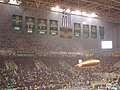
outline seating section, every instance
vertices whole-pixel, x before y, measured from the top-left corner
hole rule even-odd
[[[87,85],[89,86],[93,84],[91,83],[102,82],[107,82],[108,80],[112,80],[115,78],[119,78],[120,72],[120,67],[113,66],[118,62],[119,62],[120,57],[106,56],[103,57],[99,56],[93,56],[95,57],[101,61],[101,62],[99,65],[90,67],[82,68],[75,68],[74,65],[78,63],[78,58],[85,59],[93,58],[92,57],[80,56],[74,57],[66,57],[56,56],[52,56],[32,57],[34,58],[28,57],[2,57],[1,55],[1,59],[0,64],[1,65],[0,70],[0,80],[1,88],[5,88],[9,86],[13,88],[17,88],[21,90],[25,90],[25,88],[27,88],[26,90],[30,90],[30,88],[34,88],[35,85],[39,86],[39,90],[54,90],[62,88],[74,87],[78,87],[82,85]],[[10,64],[8,65],[15,65],[12,69],[7,67],[5,64],[8,63],[8,60]],[[39,63],[40,67],[36,66],[36,63]],[[115,73],[112,75],[109,73]],[[109,76],[105,76],[108,75],[109,74]],[[17,65],[17,69],[16,67]]]

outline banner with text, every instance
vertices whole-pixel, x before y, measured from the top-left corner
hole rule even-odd
[[[96,39],[97,37],[97,26],[93,25],[91,25],[91,38]]]
[[[17,15],[13,15],[12,18],[12,31],[15,32],[22,32],[22,16]]]
[[[88,38],[89,36],[89,25],[87,24],[83,24],[83,36],[84,38]]]
[[[47,32],[47,19],[40,19],[39,17],[38,22],[38,32],[41,34],[46,34]]]
[[[53,35],[57,35],[58,33],[58,21],[56,20],[50,20],[50,34]]]
[[[27,17],[27,15],[25,19],[26,23],[25,24],[27,25],[25,25],[27,33],[33,33],[34,31],[34,25],[35,27],[34,23],[35,19],[34,17]]]
[[[104,27],[100,26],[99,25],[99,29],[100,39],[104,39]]]
[[[81,27],[80,23],[74,23],[74,36],[79,37],[80,37],[81,33]]]

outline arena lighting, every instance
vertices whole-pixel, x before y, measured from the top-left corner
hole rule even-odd
[[[52,7],[51,10],[54,11],[59,12],[63,12],[63,9],[62,9],[58,6],[54,7]]]
[[[75,15],[81,15],[81,12],[79,10],[75,10]]]
[[[90,15],[85,12],[82,12],[82,15],[84,16],[88,16]]]
[[[75,14],[75,11],[71,11],[71,14]]]
[[[3,3],[5,1],[1,0],[0,1],[0,3]]]
[[[65,11],[66,13],[70,13],[72,11],[70,9],[66,9]]]
[[[92,13],[88,16],[91,17],[96,17],[98,16],[94,13]]]
[[[69,9],[62,9],[58,6],[54,7],[53,8],[52,6],[51,11],[62,12],[64,12],[69,14],[78,15],[90,17],[96,17],[98,16],[94,13],[91,13],[89,14],[85,12],[82,12],[78,10],[73,11]]]
[[[22,2],[19,0],[9,0],[9,2],[7,3],[15,5],[20,5]]]
[[[96,17],[98,16],[94,13],[91,13],[89,14],[85,12],[82,12],[83,17],[84,16],[91,17]]]
[[[77,15],[81,15],[81,12],[78,10],[74,10],[76,11],[71,11],[71,14]]]

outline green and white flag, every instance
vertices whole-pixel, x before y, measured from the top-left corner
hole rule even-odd
[[[38,22],[38,32],[41,34],[46,34],[47,32],[47,19],[40,19],[39,17]]]
[[[33,33],[34,31],[34,25],[35,27],[34,23],[35,19],[34,17],[28,17],[26,16],[25,20],[26,24],[25,22],[26,25],[25,25],[27,33]]]
[[[89,36],[89,25],[87,24],[83,24],[83,36],[84,38],[88,38]]]
[[[97,26],[93,25],[91,25],[91,38],[96,39],[97,37]]]
[[[16,15],[12,15],[12,31],[15,32],[22,32],[22,16]]]
[[[81,33],[81,27],[80,23],[74,23],[74,36],[79,37],[80,37]]]
[[[58,21],[56,20],[50,20],[50,34],[53,35],[57,35],[58,33]]]
[[[99,29],[100,39],[104,39],[104,27],[100,26],[99,25]]]

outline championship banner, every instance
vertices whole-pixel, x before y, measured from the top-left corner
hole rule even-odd
[[[58,21],[56,20],[50,20],[50,34],[53,35],[57,35],[58,33]]]
[[[15,32],[22,32],[22,16],[17,15],[13,15],[12,18],[12,31]]]
[[[83,24],[83,36],[84,38],[88,38],[89,36],[89,25],[85,24]]]
[[[97,26],[93,25],[91,25],[91,38],[96,39],[97,37]]]
[[[99,29],[100,39],[104,39],[104,27],[99,26]]]
[[[70,38],[71,40],[72,36],[72,29],[71,28],[61,27],[60,28],[60,37],[63,38]]]
[[[31,17],[27,17],[27,15],[25,19],[26,23],[25,24],[27,25],[25,25],[27,33],[33,33],[34,29],[34,24],[35,18]]]
[[[74,36],[79,37],[80,37],[81,33],[81,27],[80,23],[74,23]]]
[[[38,32],[41,34],[46,34],[47,32],[47,19],[38,19]]]

